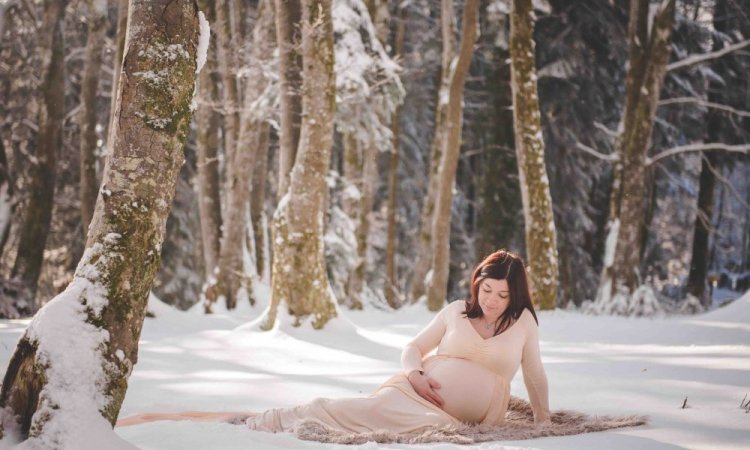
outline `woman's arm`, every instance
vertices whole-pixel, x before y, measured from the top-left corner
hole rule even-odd
[[[422,358],[437,346],[445,333],[447,328],[446,311],[449,306],[445,306],[433,319],[416,337],[405,346],[401,356],[401,362],[405,375],[417,394],[439,407],[442,407],[443,399],[439,396],[435,390],[440,388],[440,384],[436,381],[425,375],[422,370]]]
[[[538,327],[533,318],[527,322],[526,333],[526,338],[523,349],[522,358],[522,364],[523,376],[534,415],[534,421],[535,425],[542,425],[550,422],[550,416],[548,394],[548,381],[541,360],[539,346]]]
[[[422,361],[423,357],[437,346],[445,333],[447,326],[447,322],[445,317],[448,306],[445,306],[433,319],[416,337],[406,345],[401,355],[401,362],[404,373],[407,377],[413,372],[422,370]]]

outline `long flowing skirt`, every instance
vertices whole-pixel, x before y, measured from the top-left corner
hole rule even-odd
[[[288,408],[274,408],[247,419],[246,423],[251,429],[272,432],[291,431],[299,424],[305,421],[314,421],[334,429],[350,432],[388,431],[395,433],[408,433],[432,426],[459,425],[463,423],[481,423],[498,424],[503,423],[510,396],[509,382],[483,366],[470,360],[434,354],[423,361],[423,367],[426,375],[436,380],[441,386],[436,392],[445,400],[441,409],[420,396],[414,390],[405,375],[397,374],[385,382],[371,396],[338,399],[318,398],[306,404]]]

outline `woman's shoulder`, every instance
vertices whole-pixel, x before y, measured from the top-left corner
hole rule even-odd
[[[440,313],[445,316],[450,317],[457,317],[465,311],[466,307],[466,302],[460,299],[449,303],[442,309]]]

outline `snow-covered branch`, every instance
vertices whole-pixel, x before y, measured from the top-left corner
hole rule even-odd
[[[615,153],[605,154],[599,152],[594,149],[579,142],[577,142],[576,145],[577,148],[586,152],[600,159],[607,161],[614,162],[619,160],[619,156]]]
[[[688,152],[701,151],[710,151],[719,150],[731,152],[746,153],[750,153],[750,144],[734,145],[730,145],[722,143],[695,143],[686,145],[678,146],[672,148],[664,151],[652,157],[646,159],[645,165],[650,165],[660,160],[676,154]]]
[[[667,65],[666,71],[670,71],[692,66],[709,60],[715,59],[737,50],[741,49],[750,45],[750,38],[737,43],[729,45],[720,50],[701,54],[697,54],[691,55],[685,58]]]
[[[678,97],[662,100],[659,102],[659,106],[675,104],[681,104],[692,103],[709,108],[721,110],[743,117],[750,117],[750,111],[739,110],[723,104],[707,101],[697,97]]]

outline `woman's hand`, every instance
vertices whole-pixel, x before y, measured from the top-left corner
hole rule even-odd
[[[438,382],[430,378],[415,370],[410,373],[407,378],[416,392],[422,397],[442,409],[443,399],[439,396],[435,390],[441,387]]]

